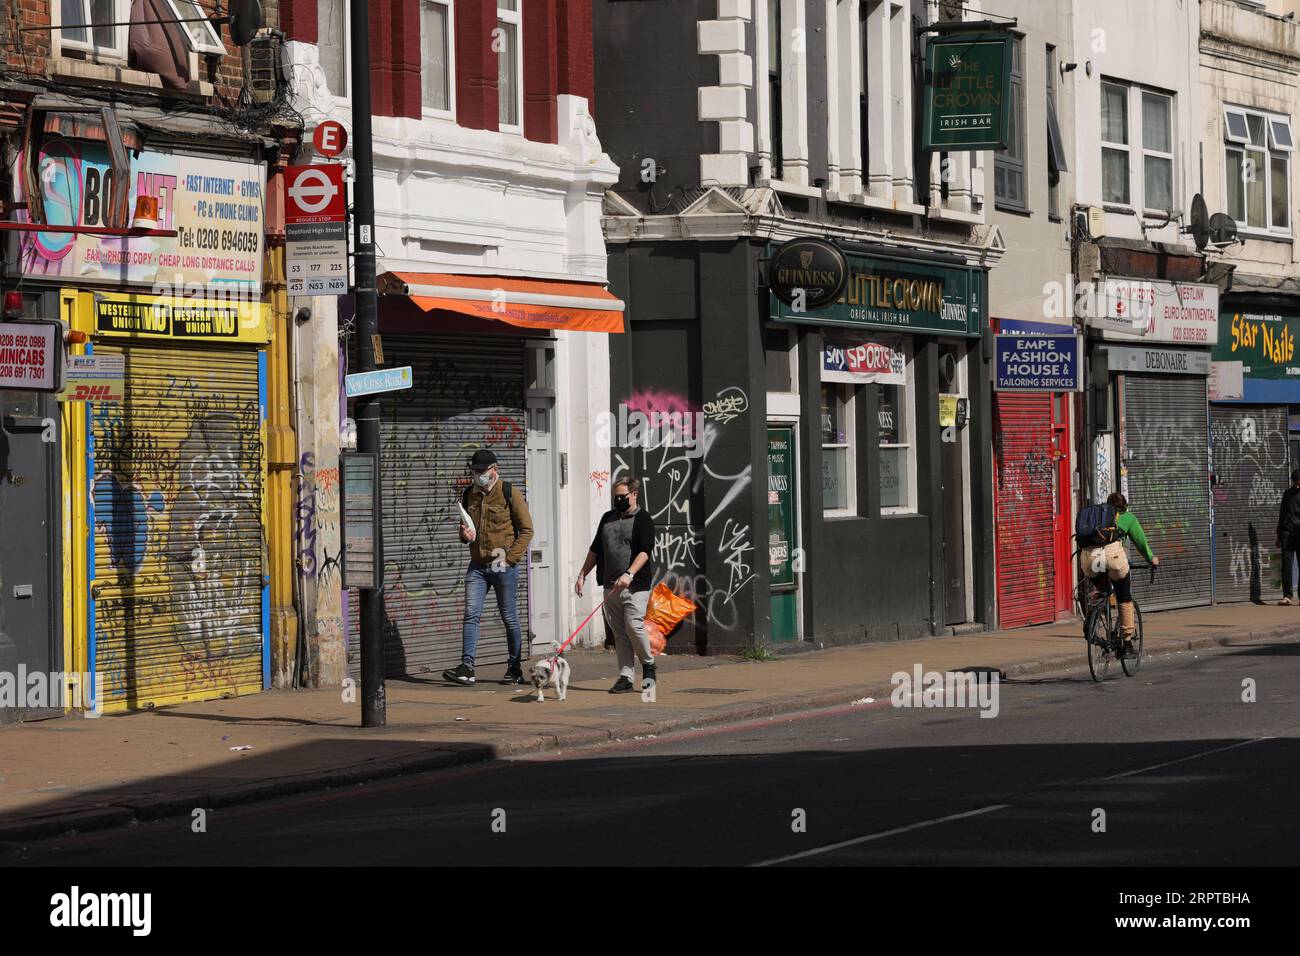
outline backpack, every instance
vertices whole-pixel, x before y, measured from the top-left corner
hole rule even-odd
[[[1111,543],[1119,538],[1119,532],[1116,526],[1116,510],[1111,504],[1092,504],[1081,509],[1076,520],[1076,529],[1075,536],[1080,546],[1099,546]]]
[[[512,486],[510,482],[502,480],[503,492],[508,509],[512,510],[513,502]],[[462,506],[468,511],[469,496],[472,485],[464,487],[462,498]]]

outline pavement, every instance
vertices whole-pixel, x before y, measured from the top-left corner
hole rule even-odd
[[[891,675],[899,671],[994,669],[1007,680],[1087,667],[1078,621],[1038,627],[790,653],[767,661],[671,654],[660,659],[656,702],[643,702],[638,694],[608,695],[617,670],[612,652],[570,650],[573,677],[567,701],[537,702],[531,687],[507,687],[494,682],[497,668],[483,670],[473,689],[448,685],[437,679],[388,681],[388,724],[382,728],[360,728],[360,703],[345,701],[339,689],[283,691],[92,719],[73,716],[0,727],[0,844],[99,829],[412,774],[498,758],[563,751],[618,740],[645,739],[684,730],[889,698]],[[1300,608],[1237,604],[1145,614],[1145,668],[1159,666],[1161,656],[1266,641],[1300,642]]]

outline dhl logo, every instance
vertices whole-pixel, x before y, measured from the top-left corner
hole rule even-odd
[[[96,385],[78,384],[70,399],[76,401],[107,401],[120,400],[120,396],[116,395],[112,385]]]

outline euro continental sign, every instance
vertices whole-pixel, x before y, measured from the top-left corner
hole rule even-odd
[[[923,148],[927,151],[1001,150],[1007,149],[1011,103],[1010,73],[1012,50],[1010,36],[1005,34],[973,34],[932,38],[927,45]]]

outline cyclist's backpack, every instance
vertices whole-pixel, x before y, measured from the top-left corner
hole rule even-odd
[[[1081,509],[1077,517],[1075,536],[1080,547],[1106,545],[1118,539],[1119,533],[1116,523],[1116,510],[1111,504],[1092,504]]]

